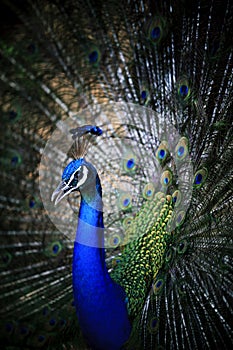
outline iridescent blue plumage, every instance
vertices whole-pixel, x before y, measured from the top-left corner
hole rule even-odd
[[[1,212],[0,279],[0,345],[7,350],[57,349],[74,350],[121,347],[125,340],[124,350],[151,350],[158,349],[191,350],[204,348],[210,350],[231,349],[233,343],[232,240],[232,150],[233,71],[232,30],[233,8],[231,1],[199,0],[109,0],[51,0],[3,0],[0,4],[0,161],[1,181],[0,208]],[[54,195],[55,203],[51,203],[51,195],[61,180]]]
[[[74,160],[67,165],[63,172],[62,176],[62,180],[68,181],[73,173],[82,165],[83,161],[82,157],[81,159],[75,160]]]
[[[94,167],[83,158],[71,161],[64,170],[62,177],[62,183],[54,193],[53,200],[57,195],[59,199],[56,203],[68,193],[70,193],[70,189],[80,191],[81,199],[76,236],[74,244],[73,263],[73,285],[75,306],[78,317],[79,323],[87,342],[93,349],[100,350],[120,350],[129,337],[131,332],[131,326],[127,312],[126,295],[123,289],[112,280],[108,272],[105,261],[104,238],[102,191],[99,177]],[[73,176],[77,172],[77,179],[74,184]],[[81,128],[76,130],[80,136]]]

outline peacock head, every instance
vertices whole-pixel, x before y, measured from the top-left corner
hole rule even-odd
[[[100,128],[92,126],[84,126],[76,129],[70,130],[73,135],[73,139],[79,138],[79,149],[76,149],[76,154],[75,159],[70,162],[65,168],[62,175],[62,181],[53,193],[51,199],[53,202],[55,198],[55,205],[72,192],[78,191],[83,195],[90,196],[97,191],[100,195],[101,189],[99,178],[97,172],[95,168],[91,163],[87,162],[83,156],[86,152],[87,147],[87,143],[89,143],[90,137],[86,143],[87,137],[85,136],[97,135],[97,136],[102,134],[102,130]],[[84,137],[83,143],[80,143],[80,139]],[[82,145],[81,150],[80,145]]]

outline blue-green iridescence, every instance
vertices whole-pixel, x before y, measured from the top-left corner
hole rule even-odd
[[[130,200],[131,199],[127,198],[125,200],[124,198],[123,206],[126,207],[130,204]]]
[[[150,35],[151,39],[154,40],[159,39],[159,38],[161,34],[161,30],[159,26],[156,27],[155,27],[151,30],[151,34]]]
[[[53,253],[56,254],[59,250],[59,245],[58,244],[54,244],[53,248],[51,249],[53,249]]]
[[[164,159],[164,158],[166,154],[165,150],[161,149],[159,152],[159,157],[160,159]]]
[[[202,178],[202,174],[198,173],[195,178],[195,184],[199,185],[200,184],[201,184],[203,176]]]
[[[161,198],[145,202],[144,206],[140,210],[129,226],[126,230],[126,238],[130,243],[126,247],[121,256],[121,258],[111,275],[114,280],[123,287],[126,292],[128,299],[128,304],[127,304],[129,315],[133,317],[136,317],[145,301],[149,286],[151,285],[152,281],[156,276],[163,263],[163,257],[166,247],[166,242],[169,234],[166,230],[166,225],[172,214],[173,202],[172,197],[161,194]],[[152,223],[150,227],[147,222],[148,218]],[[140,232],[144,232],[144,234],[140,236]],[[132,241],[131,237],[136,237]]]
[[[127,164],[127,168],[129,169],[132,169],[134,167],[135,163],[134,159],[132,158],[128,160],[126,166]]]
[[[186,85],[181,85],[179,89],[180,94],[183,98],[187,97],[189,90],[188,86]]]
[[[141,93],[141,97],[142,99],[146,99],[148,96],[148,95],[147,91],[143,90]]]
[[[131,330],[131,325],[128,316],[126,302],[125,304],[126,295],[124,290],[110,278],[105,261],[105,255],[103,229],[103,216],[101,194],[101,185],[97,174],[95,187],[89,187],[88,203],[81,194],[81,201],[76,240],[74,244],[73,263],[73,287],[75,304],[80,326],[84,335],[92,348],[104,350],[116,350],[120,349],[130,336]],[[93,246],[92,245],[95,238],[99,245]],[[93,207],[97,205],[98,210]],[[87,297],[89,294],[91,298]]]
[[[99,55],[97,51],[95,50],[91,52],[88,57],[89,57],[89,62],[92,63],[96,63],[98,60]]]
[[[184,147],[182,146],[180,146],[178,150],[178,156],[181,157],[184,153]]]

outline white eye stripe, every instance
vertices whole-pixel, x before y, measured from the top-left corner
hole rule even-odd
[[[79,173],[79,171],[81,167],[81,165],[71,176],[69,180],[68,185],[71,183],[74,178],[75,175],[78,171]]]
[[[83,184],[84,184],[87,179],[88,175],[88,171],[87,167],[83,166],[83,176],[79,183],[78,182],[78,187],[79,187]]]
[[[83,166],[83,172],[82,176],[83,175],[79,182],[77,184],[76,188],[80,187],[83,183],[84,184],[87,179],[88,174],[88,170],[87,167]],[[74,178],[75,174],[80,170],[81,166],[71,175],[71,176],[69,181],[67,185],[69,187],[70,184]],[[73,187],[72,188],[73,190]]]

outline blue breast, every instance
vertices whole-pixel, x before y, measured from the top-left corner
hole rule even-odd
[[[128,339],[131,331],[131,325],[128,318],[126,302],[126,295],[124,291],[120,286],[113,282],[108,273],[105,262],[105,251],[103,247],[103,240],[104,236],[103,227],[103,213],[94,209],[84,201],[81,202],[76,240],[74,244],[73,265],[73,287],[75,304],[80,326],[89,345],[96,350],[119,350]]]

